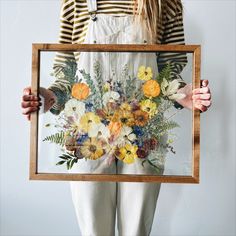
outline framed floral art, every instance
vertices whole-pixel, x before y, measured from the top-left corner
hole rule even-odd
[[[30,170],[30,180],[91,181],[159,182],[174,183],[199,183],[200,139],[200,111],[192,108],[182,106],[184,100],[188,99],[191,90],[200,86],[200,71],[201,49],[199,45],[155,45],[141,44],[137,45],[129,44],[33,44],[32,51],[32,93],[41,97],[43,104],[39,111],[33,112],[31,120]],[[53,94],[54,100],[49,99],[49,93]]]

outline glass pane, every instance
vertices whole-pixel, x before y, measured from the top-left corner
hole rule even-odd
[[[186,98],[187,91],[191,91],[192,75],[192,53],[160,52],[84,52],[71,54],[67,52],[58,54],[56,58],[54,52],[41,52],[40,71],[40,88],[51,88],[57,96],[59,104],[54,105],[51,110],[40,114],[39,119],[38,154],[38,173],[79,173],[167,175],[180,175],[189,176],[192,172],[192,115],[191,110],[177,108]]]

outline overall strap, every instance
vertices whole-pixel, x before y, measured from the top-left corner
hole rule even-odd
[[[87,0],[88,11],[91,17],[91,19],[95,21],[96,19],[97,5],[97,0]]]

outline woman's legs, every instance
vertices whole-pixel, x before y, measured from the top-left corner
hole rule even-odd
[[[138,183],[120,182],[117,186],[117,210],[118,230],[120,236],[146,236],[150,234],[151,230],[157,202],[161,185],[160,183]],[[121,164],[118,169],[120,174],[155,174],[155,172],[151,169],[149,167],[143,168],[140,161],[136,161],[135,163],[129,165],[125,164]]]
[[[159,193],[160,188],[160,184],[154,183],[129,183],[123,182],[125,183],[118,183],[118,193],[117,208],[118,230],[120,236],[145,236],[149,235],[152,227],[153,218],[155,213],[156,205]]]
[[[102,182],[80,181],[71,181],[70,184],[72,196],[73,203],[74,205],[78,223],[82,236],[114,236],[115,223],[116,213],[116,195],[117,187],[115,182]],[[116,166],[115,162],[110,165],[107,164],[105,157],[98,160],[82,160],[69,171],[70,173],[74,173],[109,174],[116,174]]]
[[[70,183],[73,203],[74,205],[78,222],[81,233],[84,236],[114,236],[116,208],[116,183],[100,182],[89,182],[71,181]]]

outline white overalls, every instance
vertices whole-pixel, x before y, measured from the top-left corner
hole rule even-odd
[[[70,183],[73,201],[80,229],[83,236],[115,236],[115,219],[117,214],[118,233],[122,236],[144,236],[150,234],[158,196],[160,188],[160,184],[156,183],[130,183],[124,182],[120,183],[108,182],[89,182],[71,181]],[[87,33],[84,43],[113,44],[141,44],[149,42],[141,28],[136,27],[134,28],[132,15],[126,15],[121,17],[117,17],[106,14],[97,14],[96,16],[92,15],[89,21]],[[158,72],[155,53],[94,53],[82,52],[78,64],[78,69],[84,69],[91,74],[93,79],[93,67],[94,59],[99,60],[103,68],[104,80],[112,77],[112,79],[119,79],[123,65],[128,65],[129,71],[135,75],[140,65],[151,66],[154,74]],[[108,165],[104,158],[102,157],[97,160],[80,160],[78,164],[73,166],[71,173],[90,173],[135,174],[154,174],[155,171],[149,166],[142,167],[140,158],[131,164],[125,164],[120,161]],[[96,12],[97,6],[96,0],[87,0],[89,12]],[[120,82],[125,84],[125,81]]]

